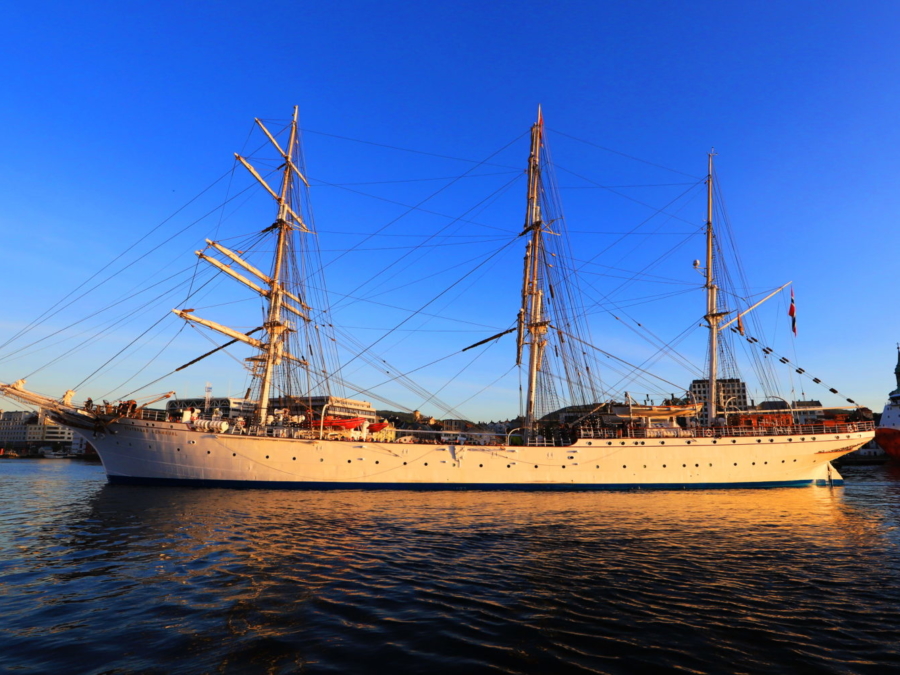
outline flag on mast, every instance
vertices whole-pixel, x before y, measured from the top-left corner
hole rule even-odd
[[[793,286],[791,289],[791,298],[790,305],[788,313],[791,318],[792,322],[792,330],[796,338],[797,334],[796,313]]]

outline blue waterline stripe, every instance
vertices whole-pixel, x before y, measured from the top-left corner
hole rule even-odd
[[[288,490],[361,490],[428,491],[616,491],[760,488],[801,487],[813,485],[827,485],[826,481],[812,479],[789,481],[716,483],[612,484],[551,484],[531,483],[527,484],[491,483],[484,484],[458,483],[401,483],[315,482],[250,481],[158,478],[132,477],[109,475],[108,479],[111,484],[132,485],[148,485],[205,488]],[[833,486],[843,485],[844,480],[833,480]]]

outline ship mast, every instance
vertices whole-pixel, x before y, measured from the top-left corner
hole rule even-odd
[[[527,172],[528,178],[527,205],[523,234],[530,233],[530,240],[527,246],[524,264],[523,305],[519,313],[517,365],[521,365],[523,345],[528,345],[528,371],[524,429],[529,439],[534,432],[535,410],[538,383],[537,376],[542,364],[543,352],[547,342],[546,335],[549,322],[543,318],[543,292],[541,288],[540,262],[543,255],[543,225],[540,206],[541,188],[540,155],[542,145],[543,127],[542,113],[539,106],[537,122],[531,128],[531,148]]]
[[[258,406],[260,422],[264,424],[266,420],[273,370],[275,365],[281,361],[282,340],[287,327],[281,318],[281,311],[283,291],[282,273],[286,241],[292,228],[287,218],[289,208],[288,204],[293,178],[293,166],[291,160],[294,154],[297,137],[298,106],[295,106],[292,120],[288,146],[286,153],[280,193],[278,200],[278,215],[274,225],[277,229],[277,241],[275,255],[268,296],[269,304],[268,315],[264,327],[268,335],[268,341],[263,368]]]
[[[275,252],[271,274],[267,275],[242,258],[238,253],[207,239],[208,246],[255,277],[247,278],[232,266],[200,251],[195,252],[198,257],[261,295],[267,301],[266,318],[263,327],[268,339],[258,340],[249,335],[195,315],[192,309],[171,310],[186,321],[203,326],[258,349],[262,354],[249,359],[256,364],[254,375],[260,383],[258,410],[260,424],[266,422],[275,368],[287,359],[303,367],[309,366],[306,360],[292,354],[285,349],[285,334],[293,330],[284,317],[285,310],[307,323],[311,320],[305,311],[310,309],[299,296],[285,289],[285,260],[293,230],[309,232],[301,216],[291,208],[295,177],[300,179],[308,188],[308,183],[294,162],[298,147],[298,109],[295,105],[287,149],[283,150],[275,138],[258,118],[255,121],[284,160],[280,189],[276,192],[247,160],[236,153],[235,157],[251,174],[278,204],[276,221],[263,232],[276,232]]]
[[[715,282],[714,267],[713,202],[713,160],[714,152],[709,152],[708,157],[707,200],[706,244],[706,269],[707,313],[705,317],[709,328],[709,373],[707,411],[707,423],[712,426],[717,414],[717,380],[718,358],[718,342],[719,324],[722,314],[718,312],[717,299],[717,287]]]

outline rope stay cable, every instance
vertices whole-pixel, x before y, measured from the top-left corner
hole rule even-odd
[[[224,173],[186,202],[167,217],[140,237],[106,264],[61,298],[31,322],[0,345],[1,350],[29,331],[44,323],[57,307],[68,301],[69,306],[86,296],[90,291],[98,288],[123,271],[173,239],[177,234],[165,240],[150,250],[84,293],[71,300],[72,296],[111,266],[168,222],[214,187],[226,177],[233,173],[234,166]],[[181,231],[182,233],[208,216],[211,212],[196,220]],[[236,197],[251,187],[252,185],[240,192]],[[216,210],[220,208],[225,204],[216,207]]]
[[[658,168],[698,180],[705,180],[705,177],[701,179],[693,175],[639,158],[595,143],[590,141],[573,136],[556,129],[550,129],[552,133],[560,135],[617,155]]]

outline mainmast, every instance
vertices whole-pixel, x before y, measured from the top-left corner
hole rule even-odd
[[[522,348],[527,344],[529,348],[527,389],[524,428],[529,438],[533,434],[535,418],[535,405],[538,384],[537,376],[542,364],[543,352],[547,342],[545,337],[549,322],[543,318],[543,292],[541,286],[541,261],[543,254],[543,225],[540,206],[541,188],[540,156],[542,144],[543,121],[539,106],[537,122],[531,128],[531,148],[528,167],[527,209],[523,234],[530,232],[530,240],[527,246],[524,264],[523,306],[519,313],[519,334],[517,365],[521,365]]]
[[[722,315],[718,312],[717,301],[717,292],[718,288],[715,283],[714,266],[713,204],[713,160],[714,152],[709,152],[708,157],[707,200],[706,244],[706,271],[707,313],[705,317],[709,328],[709,373],[707,411],[707,423],[712,426],[717,414],[717,383],[719,322]]]

